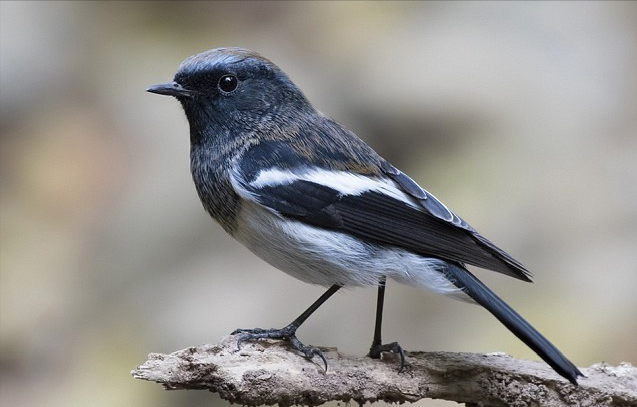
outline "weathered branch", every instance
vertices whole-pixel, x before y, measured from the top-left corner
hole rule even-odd
[[[573,386],[556,374],[545,363],[514,359],[504,354],[483,354],[436,352],[408,352],[406,369],[398,374],[398,361],[389,356],[380,361],[364,357],[346,357],[332,348],[322,348],[330,365],[326,373],[320,360],[309,361],[282,341],[263,340],[243,343],[241,350],[237,351],[236,337],[229,336],[216,345],[205,345],[189,348],[167,355],[152,353],[146,362],[131,372],[135,378],[162,383],[166,389],[205,389],[215,392],[228,401],[250,406],[278,404],[282,406],[297,405],[319,405],[328,401],[337,401],[362,403],[383,400],[389,402],[412,402],[425,398],[436,398],[483,406],[562,406],[566,405],[591,406],[637,406],[637,369],[626,362],[614,367],[601,363],[582,370],[587,377],[581,379],[579,387]]]

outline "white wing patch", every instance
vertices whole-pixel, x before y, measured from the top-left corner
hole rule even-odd
[[[366,192],[372,191],[382,193],[407,204],[415,208],[422,209],[417,201],[412,197],[401,190],[392,179],[367,176],[344,171],[332,171],[318,168],[295,172],[274,168],[269,168],[260,171],[254,181],[249,183],[250,186],[257,189],[270,186],[287,185],[299,180],[307,181],[326,186],[335,190],[344,195],[359,195]]]
[[[289,171],[285,171],[274,168],[269,169],[261,170],[258,174],[254,181],[250,183],[251,186],[258,189],[264,187],[271,186],[284,185],[289,184],[299,179],[299,176]]]

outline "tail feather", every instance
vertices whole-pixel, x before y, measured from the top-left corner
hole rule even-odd
[[[474,300],[488,310],[514,334],[535,352],[558,373],[573,384],[577,386],[577,376],[584,376],[575,365],[571,362],[550,342],[532,326],[471,273],[460,265],[453,263],[448,263],[446,274],[453,284],[462,290]]]

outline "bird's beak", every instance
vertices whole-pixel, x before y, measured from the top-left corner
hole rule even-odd
[[[189,97],[193,96],[193,93],[178,83],[173,81],[174,82],[163,84],[155,85],[148,88],[147,91],[153,93],[163,95],[167,95],[177,97]]]

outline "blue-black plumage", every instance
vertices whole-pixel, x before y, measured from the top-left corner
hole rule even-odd
[[[176,97],[182,104],[190,125],[191,169],[196,189],[206,210],[231,235],[268,263],[303,281],[330,287],[325,294],[289,325],[281,329],[251,329],[235,331],[243,341],[268,337],[288,340],[308,357],[324,357],[318,349],[301,344],[295,331],[317,308],[342,286],[379,286],[377,321],[370,356],[377,357],[384,351],[399,352],[403,368],[404,352],[398,343],[383,344],[380,336],[385,279],[389,278],[405,284],[422,287],[482,305],[560,374],[575,385],[581,372],[553,345],[466,269],[465,263],[492,270],[529,282],[531,275],[522,264],[484,237],[435,197],[385,160],[353,133],[313,108],[301,91],[276,65],[254,52],[238,48],[219,48],[190,57],[182,63],[172,82],[148,88],[150,92]]]

